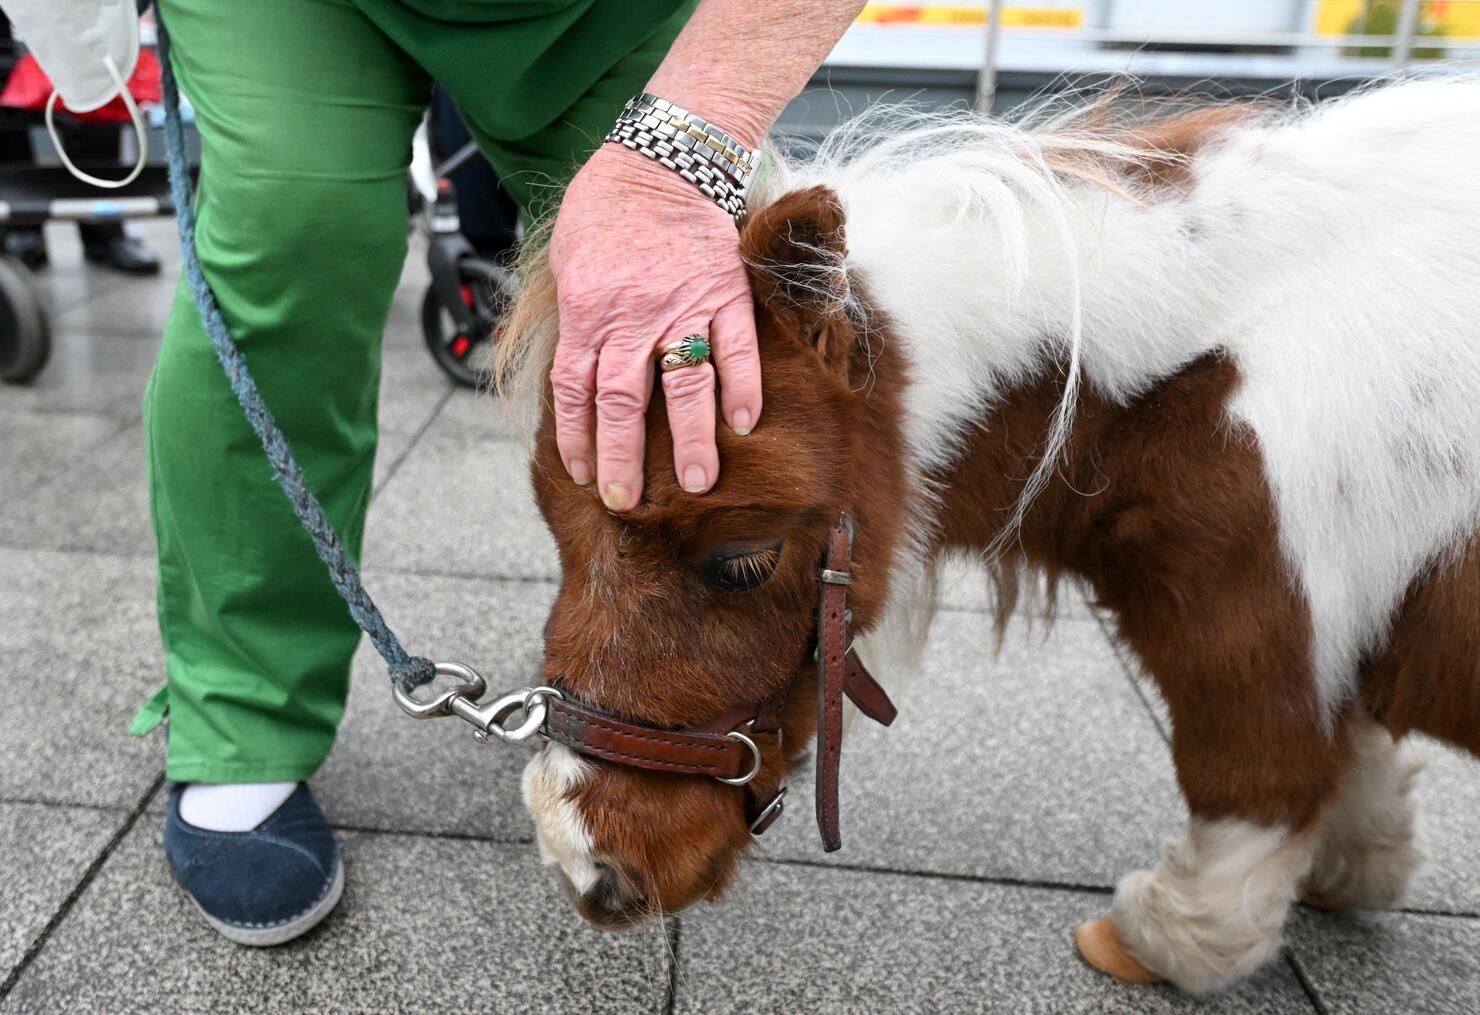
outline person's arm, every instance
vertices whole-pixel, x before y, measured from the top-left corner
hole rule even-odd
[[[567,469],[579,484],[596,480],[603,501],[615,512],[634,507],[642,495],[645,413],[650,398],[657,349],[696,332],[709,338],[714,362],[662,374],[677,476],[684,489],[700,493],[712,487],[720,471],[714,436],[716,367],[724,418],[735,433],[748,434],[760,417],[762,399],[753,307],[734,223],[724,211],[676,173],[634,151],[611,144],[601,146],[569,185],[551,237],[551,258],[557,281],[561,335],[552,373],[558,445]],[[863,6],[861,0],[703,0],[645,90],[709,120],[748,148],[757,147],[787,102],[797,95]]]

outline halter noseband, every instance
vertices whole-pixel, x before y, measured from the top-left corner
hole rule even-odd
[[[674,729],[626,721],[562,695],[546,698],[547,713],[541,733],[548,739],[581,754],[637,769],[711,777],[732,785],[746,787],[746,814],[752,834],[762,834],[783,812],[784,785],[764,800],[749,785],[762,767],[762,752],[752,736],[780,732],[786,701],[801,672],[802,668],[777,692],[756,703],[730,709],[704,725]],[[897,715],[894,705],[854,652],[846,596],[850,582],[854,528],[851,519],[843,514],[831,533],[818,575],[821,588],[816,636],[817,710],[816,813],[825,852],[840,849],[838,782],[842,733],[842,697],[845,693],[864,714],[888,727]]]

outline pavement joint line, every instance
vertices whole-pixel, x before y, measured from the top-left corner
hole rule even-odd
[[[390,485],[406,460],[421,441],[430,427],[443,412],[457,390],[454,386],[449,386],[436,405],[416,430],[402,453],[388,466],[386,475],[380,483],[374,485],[371,496],[372,506],[382,491]]]
[[[1293,973],[1302,989],[1317,1015],[1329,1015],[1329,1010],[1324,1001],[1295,952],[1287,945],[1283,950],[1286,963]]]
[[[331,823],[331,827],[336,831],[356,834],[398,836],[453,841],[466,841],[500,845],[534,845],[534,837],[529,835],[515,836],[481,835],[476,833],[410,829]]]
[[[794,858],[770,857],[756,857],[757,862],[825,870],[838,870],[857,873],[890,875],[1010,887],[1070,892],[1081,894],[1110,895],[1115,891],[1114,886],[1090,885],[1040,879],[907,869],[865,864],[846,864]]]
[[[1371,913],[1391,913],[1409,916],[1470,921],[1480,920],[1480,912],[1463,911],[1436,909],[1426,909],[1419,907],[1398,907],[1389,909],[1362,910]]]
[[[51,547],[19,544],[0,539],[0,550],[6,550],[42,554],[57,554],[100,557],[118,560],[132,560],[137,561],[154,559],[156,555],[152,553],[144,553],[129,551],[96,549],[75,546],[59,547]]]
[[[143,815],[164,783],[165,779],[162,771],[141,796],[120,826],[93,859],[66,897],[0,985],[0,1003],[8,997],[30,966],[43,950],[50,938],[65,920],[77,902]]]
[[[128,813],[131,807],[112,804],[100,804],[71,801],[36,796],[26,797],[12,797],[0,794],[0,805],[16,805],[44,807],[54,809],[73,809],[112,813]]]

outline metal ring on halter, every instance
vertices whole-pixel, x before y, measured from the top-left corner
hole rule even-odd
[[[436,718],[451,714],[450,705],[453,698],[463,698],[475,701],[486,693],[487,687],[484,678],[469,666],[455,662],[435,663],[435,677],[450,677],[459,681],[459,685],[451,688],[424,702],[419,701],[397,684],[392,685],[394,699],[399,707],[410,716],[421,719]]]
[[[730,731],[725,736],[737,740],[749,748],[752,753],[753,762],[749,771],[745,774],[736,778],[714,777],[719,781],[726,784],[736,786],[744,786],[754,779],[761,767],[762,759],[760,750],[754,741],[744,734],[737,731]]]
[[[752,834],[756,834],[755,829],[776,813],[784,810],[784,799],[788,791],[788,786],[781,786],[776,794],[754,818],[750,823],[749,828]]]
[[[659,367],[664,372],[699,365],[709,361],[711,349],[708,341],[703,335],[693,334],[667,345],[660,350]]]

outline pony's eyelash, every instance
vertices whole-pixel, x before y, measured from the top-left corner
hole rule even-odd
[[[782,551],[781,541],[773,545],[749,547],[730,552],[716,552],[706,559],[703,566],[703,579],[709,586],[728,592],[743,592],[757,587],[769,579],[779,565]]]
[[[724,576],[741,585],[752,585],[757,584],[770,576],[779,564],[781,553],[779,546],[760,548],[734,556],[724,558],[718,567]]]

